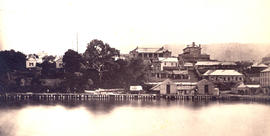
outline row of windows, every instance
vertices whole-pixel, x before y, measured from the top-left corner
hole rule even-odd
[[[215,81],[243,81],[243,77],[233,76],[224,76],[226,77],[220,76],[214,76],[210,77],[210,80]]]
[[[162,78],[166,78],[181,79],[189,79],[189,76],[187,75],[178,75],[170,74],[160,73],[162,74],[156,73],[158,74],[154,73],[153,72],[152,77]]]
[[[163,57],[163,54],[162,53],[158,54],[154,53],[139,53],[138,56],[141,57],[150,57],[148,58],[157,57]]]
[[[164,62],[164,66],[168,66],[166,65],[172,66],[177,66],[177,63],[173,62]],[[169,65],[169,64],[170,64],[171,65]]]
[[[266,77],[270,77],[270,72],[262,72],[260,76]]]

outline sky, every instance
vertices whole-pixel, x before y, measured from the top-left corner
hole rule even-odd
[[[193,42],[204,44],[217,43],[270,43],[270,0],[163,0],[97,0],[0,0],[0,50],[14,49],[26,53],[35,53],[43,51],[53,54],[62,54],[69,49],[76,49],[76,35],[78,32],[78,38],[79,52],[83,52],[90,41],[94,39],[98,39],[103,41],[118,49],[123,53],[127,53],[136,47],[159,47],[166,44],[189,44]]]

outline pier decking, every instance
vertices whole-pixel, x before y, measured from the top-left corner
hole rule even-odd
[[[260,101],[270,101],[270,96],[261,96],[241,95],[227,95],[229,94],[224,95],[224,94],[219,96],[205,95],[168,95],[148,94],[99,94],[79,93],[30,93],[32,94],[26,93],[6,93],[4,94],[0,94],[0,100],[38,100],[36,101],[43,100],[59,100],[63,101],[67,100],[78,100],[82,101],[93,100],[141,100],[158,100],[162,99],[171,100],[241,100]]]

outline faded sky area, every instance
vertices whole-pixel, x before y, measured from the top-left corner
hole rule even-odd
[[[164,1],[150,0],[146,1],[142,0],[131,1],[127,0],[116,0],[112,1],[108,0],[50,0],[0,0],[0,49],[13,49],[21,51],[25,53],[34,53],[42,51],[50,52],[48,54],[62,54],[68,49],[76,49],[76,34],[78,31],[79,37],[79,53],[84,51],[87,43],[96,38],[102,40],[125,53],[133,49],[137,46],[146,46],[157,47],[165,45],[189,44],[194,41],[201,44],[222,43],[270,43],[270,0],[168,0]]]

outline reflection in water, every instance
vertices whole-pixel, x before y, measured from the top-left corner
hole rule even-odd
[[[76,135],[81,136],[105,136],[109,135],[116,136],[147,136],[152,135],[163,136],[168,135],[172,136],[187,135],[191,136],[204,135],[215,136],[219,135],[238,136],[251,136],[270,135],[270,106],[266,104],[252,103],[232,103],[210,102],[173,101],[111,101],[106,100],[102,101],[79,102],[77,101],[71,102],[62,102],[60,103],[52,102],[43,103],[21,102],[0,103],[0,136],[72,136]]]

